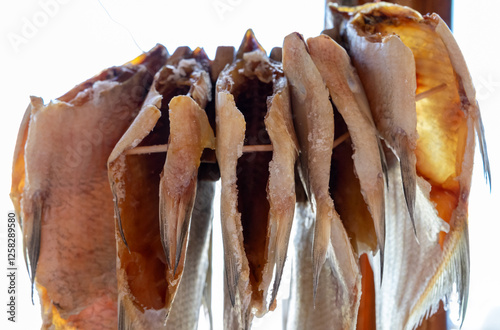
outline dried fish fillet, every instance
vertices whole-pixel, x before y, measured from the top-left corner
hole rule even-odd
[[[217,82],[216,97],[217,131],[217,158],[221,171],[222,186],[221,199],[221,217],[223,234],[227,298],[225,302],[225,327],[249,329],[254,312],[259,316],[267,312],[266,300],[268,289],[275,273],[270,309],[274,309],[276,294],[283,270],[295,206],[294,166],[298,148],[291,116],[288,88],[280,63],[268,58],[250,30],[246,34],[238,53],[236,62],[222,71]],[[272,144],[273,151],[242,154],[243,144],[250,145]]]
[[[108,161],[110,182],[115,199],[117,222],[119,309],[119,329],[137,329],[162,328],[166,324],[167,328],[192,328],[196,326],[203,292],[192,290],[204,286],[208,264],[202,260],[207,260],[208,246],[212,213],[198,210],[210,210],[213,197],[213,183],[205,182],[198,187],[198,175],[203,149],[215,147],[215,140],[205,108],[212,97],[208,58],[202,49],[190,50],[183,46],[174,53],[156,75],[152,86],[138,116],[117,144]],[[135,154],[127,155],[127,151],[135,147],[161,145],[169,142],[167,154]],[[187,296],[180,297],[179,304],[175,309],[185,313],[174,316],[171,326],[168,317],[178,290]],[[185,266],[191,273],[185,284],[181,279]],[[189,239],[191,221],[195,222],[193,237]],[[179,319],[182,315],[187,317],[183,320]],[[188,301],[190,308],[185,308]]]
[[[467,305],[469,269],[469,256],[467,220],[467,202],[470,189],[475,139],[477,133],[483,160],[483,166],[488,182],[490,177],[487,153],[479,110],[475,97],[475,92],[463,57],[449,29],[437,14],[422,16],[410,8],[384,3],[377,3],[351,9],[332,7],[334,15],[341,20],[348,20],[342,32],[371,103],[372,110],[397,106],[403,109],[399,117],[416,119],[408,128],[416,130],[418,138],[412,151],[415,158],[414,170],[417,175],[415,200],[414,227],[420,244],[410,237],[409,229],[405,222],[409,215],[401,208],[402,195],[406,195],[406,181],[400,179],[400,172],[405,170],[402,157],[396,152],[400,163],[389,151],[389,185],[386,197],[387,233],[386,260],[392,267],[385,267],[383,284],[377,295],[377,320],[379,327],[389,329],[414,328],[428,313],[433,314],[438,308],[440,300],[449,297],[456,286],[462,319]],[[388,116],[387,128],[399,130],[398,123]],[[405,77],[400,84],[390,83],[389,76]],[[401,99],[415,105],[401,107]]]
[[[293,33],[285,38],[283,48],[283,66],[291,87],[292,106],[297,134],[300,145],[301,157],[301,174],[308,197],[311,202],[315,216],[313,248],[312,253],[312,275],[313,286],[311,287],[313,299],[306,308],[310,308],[322,285],[319,281],[325,281],[333,284],[336,292],[334,302],[336,312],[331,312],[329,321],[343,329],[351,329],[355,327],[360,294],[360,275],[358,263],[348,236],[340,217],[336,211],[330,193],[330,174],[334,135],[334,113],[332,105],[329,99],[330,94],[308,51],[306,44],[299,34]],[[328,266],[327,278],[320,279],[320,274],[326,274],[323,270],[326,261]]]
[[[13,183],[11,195],[22,223],[23,236],[30,266],[30,275],[40,294],[42,309],[43,328],[112,329],[116,327],[117,302],[112,196],[107,177],[106,162],[111,150],[138,112],[156,71],[165,59],[167,51],[161,46],[157,46],[148,53],[126,65],[109,69],[79,85],[58,99],[44,106],[42,98],[32,97],[21,128],[14,160]]]

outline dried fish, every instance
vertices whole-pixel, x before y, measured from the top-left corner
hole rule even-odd
[[[334,111],[329,98],[330,93],[312,59],[305,43],[300,34],[294,33],[285,37],[283,48],[283,67],[291,86],[292,106],[295,125],[300,146],[301,175],[314,215],[314,236],[312,248],[312,287],[302,285],[295,290],[306,290],[302,295],[314,299],[303,301],[297,308],[311,309],[318,294],[324,295],[324,291],[335,293],[332,298],[328,296],[330,309],[323,314],[324,309],[312,310],[311,314],[321,318],[324,322],[316,325],[321,328],[331,324],[336,324],[343,329],[351,329],[355,327],[359,303],[361,286],[359,265],[348,235],[339,215],[336,211],[330,193],[330,174],[334,136]],[[301,328],[301,320],[293,322]],[[311,322],[318,322],[317,318],[313,316]],[[307,274],[307,270],[302,267],[301,271]],[[326,277],[320,280],[320,274]],[[374,140],[376,145],[376,136],[372,136]]]
[[[291,116],[288,88],[280,63],[268,58],[249,29],[237,53],[237,61],[222,71],[217,82],[216,97],[217,127],[217,158],[221,171],[222,188],[221,195],[221,216],[223,236],[226,280],[225,328],[249,328],[254,313],[261,317],[267,311],[266,300],[268,288],[275,273],[270,309],[274,309],[276,295],[283,269],[294,214],[295,200],[294,167],[298,149]],[[258,152],[242,155],[243,144],[251,145],[272,144],[272,152]]]
[[[165,59],[166,51],[162,46],[157,46],[148,53],[125,65],[108,69],[79,85],[56,100],[44,105],[41,98],[32,97],[22,125],[14,158],[13,182],[11,195],[22,222],[22,228],[32,284],[37,286],[41,300],[44,328],[112,329],[116,327],[116,293],[115,251],[112,197],[107,177],[106,161],[113,147],[135,117],[151,83],[155,72]]]
[[[384,3],[377,3],[351,9],[331,7],[336,18],[348,22],[336,24],[344,27],[342,34],[368,95],[375,120],[385,140],[394,153],[387,151],[389,185],[386,194],[386,262],[382,287],[377,293],[377,325],[384,329],[410,329],[419,324],[426,315],[434,313],[438,309],[440,300],[450,297],[456,285],[462,319],[465,312],[468,292],[469,264],[467,217],[467,202],[470,188],[475,140],[477,134],[483,159],[483,166],[488,182],[490,177],[488,159],[481,120],[473,86],[463,57],[448,27],[437,14],[422,16],[410,8]],[[416,174],[414,221],[413,228],[420,243],[414,239],[406,223],[409,217],[401,204],[404,196],[408,205],[408,182],[405,178],[404,172]],[[410,146],[402,156],[399,148],[411,139]],[[415,158],[415,164],[404,159]],[[389,111],[398,108],[399,114]],[[407,132],[398,136],[398,132]]]
[[[145,329],[161,327],[191,329],[196,327],[203,291],[193,290],[204,287],[208,265],[202,260],[207,260],[207,255],[212,213],[198,210],[210,210],[213,197],[213,182],[200,183],[198,188],[198,172],[204,148],[215,148],[215,140],[205,108],[212,98],[209,61],[202,49],[191,50],[185,46],[177,49],[156,75],[151,89],[137,117],[115,147],[108,161],[110,182],[115,199],[115,210],[117,218],[117,225],[119,308],[119,329]],[[127,154],[127,150],[139,146],[157,145],[169,142],[168,154]],[[184,293],[175,309],[183,312],[169,321],[168,317],[178,290]],[[185,267],[192,272],[184,285],[180,284]],[[193,237],[189,239],[193,208],[196,216]],[[191,302],[190,308],[186,308],[186,302]],[[188,249],[188,240],[192,245]]]

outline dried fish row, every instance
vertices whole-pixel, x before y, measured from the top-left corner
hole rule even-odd
[[[297,32],[286,36],[282,48],[274,48],[269,57],[249,29],[237,53],[233,47],[219,47],[213,61],[200,49],[178,48],[170,57],[161,45],[125,65],[107,70],[45,106],[40,98],[33,98],[22,123],[15,152],[11,196],[21,220],[30,274],[41,298],[45,328],[110,329],[196,329],[202,304],[211,320],[211,238],[215,181],[221,179],[221,219],[225,266],[224,327],[228,329],[251,329],[252,319],[275,309],[289,242],[293,241],[291,296],[286,302],[285,329],[412,329],[436,310],[440,301],[450,295],[454,283],[460,295],[463,317],[467,298],[469,265],[467,231],[467,203],[476,133],[489,179],[489,167],[479,111],[465,62],[449,30],[436,14],[423,17],[407,7],[381,3],[351,8],[331,6],[336,29],[306,41]]]

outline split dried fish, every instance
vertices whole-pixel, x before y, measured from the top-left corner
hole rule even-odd
[[[275,272],[270,308],[274,308],[276,296],[284,265],[294,213],[295,199],[294,167],[298,149],[291,116],[288,86],[280,63],[268,58],[250,30],[245,36],[234,63],[222,71],[217,82],[216,93],[217,142],[216,153],[221,172],[221,214],[226,279],[225,327],[233,329],[249,329],[254,312],[260,317],[267,311],[266,300],[268,290]],[[249,145],[272,144],[272,152],[242,154],[244,144]]]
[[[165,59],[166,51],[162,46],[158,46],[148,53],[125,65],[108,69],[79,85],[56,100],[44,105],[41,98],[32,97],[21,127],[14,160],[13,181],[11,196],[21,220],[24,241],[32,284],[36,285],[41,299],[43,328],[112,329],[116,327],[116,293],[115,251],[112,196],[107,177],[106,162],[111,150],[130,124],[139,110],[156,71]]]
[[[386,194],[386,248],[383,284],[377,294],[377,325],[383,329],[411,329],[420,323],[424,317],[435,312],[441,300],[447,301],[456,286],[460,309],[460,318],[464,316],[468,293],[469,271],[469,254],[467,220],[467,204],[470,188],[476,133],[479,140],[485,174],[489,182],[490,174],[483,128],[472,82],[463,57],[449,29],[437,14],[422,16],[410,8],[384,3],[377,3],[355,8],[331,7],[337,20],[336,27],[343,27],[341,32],[367,93],[375,121],[392,152],[387,151],[389,184]],[[412,183],[405,179],[405,173],[415,173],[415,206],[413,211],[408,198]],[[414,219],[413,230],[408,229],[409,214],[401,204],[404,198]],[[413,236],[414,229],[419,242]]]
[[[318,69],[329,90],[331,99],[338,113],[335,117],[335,139],[338,140],[344,134],[349,134],[352,145],[348,143],[341,144],[333,152],[330,189],[337,209],[345,226],[354,242],[357,253],[377,253],[377,246],[383,255],[385,235],[384,195],[384,184],[385,160],[379,138],[364,89],[346,51],[338,44],[325,34],[317,37],[308,39],[307,43],[311,58]]]
[[[205,108],[212,97],[209,61],[203,49],[189,50],[186,46],[178,49],[158,72],[140,112],[130,127],[117,144],[108,161],[110,182],[115,199],[117,226],[119,309],[119,329],[139,329],[162,328],[191,329],[196,327],[208,269],[207,257],[212,215],[211,208],[214,192],[213,182],[198,182],[198,173],[204,148],[215,148],[215,138]],[[169,142],[167,154],[127,154],[127,151],[137,146],[161,145]],[[190,273],[187,281],[180,281],[185,269],[189,269]],[[168,318],[171,308],[177,313],[172,319]],[[178,290],[184,294],[174,302]],[[191,225],[194,231],[190,237],[189,233]]]
[[[363,253],[377,253],[377,248],[383,252],[384,240],[384,161],[378,136],[362,86],[346,52],[329,37],[324,35],[305,42],[299,34],[291,34],[285,38],[283,50],[285,73],[292,87],[292,107],[301,148],[301,173],[312,208],[312,215],[308,215],[307,205],[301,205],[299,214],[314,218],[314,235],[311,266],[303,267],[307,264],[307,256],[300,251],[296,261],[299,269],[295,274],[293,292],[296,297],[292,298],[293,310],[300,310],[288,325],[289,328],[324,328],[336,324],[339,328],[350,329],[355,328],[361,292],[360,271],[356,255]],[[334,139],[340,140],[348,134],[353,145],[342,143],[334,147]],[[336,292],[320,299],[328,299],[329,303],[315,302],[318,291],[322,296],[327,292]],[[299,231],[312,231],[304,225],[298,229],[298,236],[308,235]],[[307,281],[308,267],[312,267],[312,283]],[[320,281],[319,274],[327,277]],[[325,270],[325,260],[329,266]]]
[[[221,177],[221,218],[225,268],[224,305],[224,329],[250,329],[253,318],[274,311],[293,226],[294,230],[291,296],[284,305],[286,329],[413,329],[446,304],[456,292],[462,320],[466,311],[469,276],[469,257],[467,209],[476,136],[479,142],[486,179],[491,179],[483,128],[472,82],[463,57],[449,29],[436,14],[422,16],[410,8],[381,2],[352,8],[330,5],[335,28],[324,35],[306,40],[296,32],[286,37],[282,48],[274,48],[268,56],[249,29],[237,53],[233,47],[219,47],[212,62],[201,48],[179,47],[170,58],[162,45],[122,66],[111,68],[88,80],[46,106],[40,98],[32,97],[23,119],[15,149],[11,195],[22,229],[28,270],[41,298],[44,329],[196,329],[202,304],[211,323],[211,238],[215,182]]]

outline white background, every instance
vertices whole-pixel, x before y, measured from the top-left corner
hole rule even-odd
[[[21,247],[18,243],[17,324],[7,323],[6,232],[8,211],[13,209],[9,197],[12,156],[19,125],[31,95],[43,97],[46,102],[63,94],[75,85],[108,67],[126,62],[161,42],[172,52],[177,47],[183,45],[204,47],[209,56],[213,58],[217,44],[238,46],[247,28],[253,28],[258,39],[269,52],[273,46],[281,46],[284,36],[296,30],[308,37],[317,35],[323,27],[324,1],[216,0],[176,0],[120,1],[102,0],[102,5],[96,0],[42,0],[4,1],[0,11],[0,113],[1,119],[0,234],[0,329],[39,329],[41,312],[35,295],[35,306],[31,305],[29,282],[22,258]],[[480,158],[476,154],[476,168],[470,200],[471,283],[468,308],[464,329],[500,329],[500,270],[499,255],[500,225],[497,207],[500,203],[496,178],[499,172],[499,125],[498,105],[500,98],[500,76],[497,16],[500,11],[500,2],[493,0],[464,1],[456,0],[454,11],[454,33],[467,61],[476,86],[483,117],[492,168],[493,183],[491,194],[482,175]],[[214,266],[214,329],[222,328],[222,311],[220,299],[222,295],[222,271],[221,252],[220,245],[213,250],[217,262]],[[278,310],[267,317],[273,320],[257,320],[254,328],[264,329],[267,322],[279,325],[280,317]],[[215,230],[221,226],[215,218]]]

